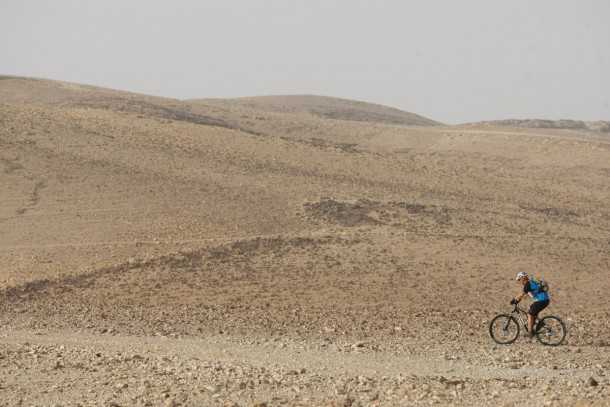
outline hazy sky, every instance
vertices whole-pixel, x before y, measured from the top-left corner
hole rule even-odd
[[[610,119],[610,1],[604,0],[449,0],[445,1],[371,0],[181,0],[170,1],[134,0],[73,1],[65,0],[0,0],[0,73],[51,78],[179,98],[228,97],[270,94],[322,94],[388,104],[449,123],[514,117]]]

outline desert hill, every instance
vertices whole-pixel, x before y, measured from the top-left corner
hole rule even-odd
[[[205,99],[200,101],[205,103],[233,106],[241,106],[255,110],[284,113],[307,113],[323,118],[354,121],[413,126],[430,126],[439,125],[440,123],[413,113],[406,112],[398,109],[376,104],[338,98],[313,95],[278,95],[276,96],[246,97],[234,99]]]
[[[292,100],[289,111],[279,113],[273,107],[275,98],[262,97],[260,102],[243,103],[242,99],[233,100],[211,99],[183,101],[58,81],[4,76],[0,96],[5,103],[31,104],[66,108],[99,109],[122,113],[136,114],[166,120],[227,128],[259,136],[274,136],[286,139],[295,139],[307,143],[335,145],[339,148],[347,148],[370,139],[376,132],[376,125],[397,124],[412,126],[430,126],[438,123],[414,114],[383,106],[334,98],[316,97],[284,97]],[[253,100],[258,98],[244,98],[244,100]],[[331,116],[337,120],[327,120]]]
[[[278,101],[263,99],[250,106],[243,101],[181,101],[53,81],[1,77],[0,82],[0,318],[2,334],[0,366],[7,404],[44,404],[71,395],[73,402],[86,402],[91,387],[109,402],[159,405],[175,398],[185,405],[210,404],[217,400],[249,405],[259,400],[274,404],[369,403],[374,396],[383,405],[426,404],[431,400],[457,405],[494,404],[494,400],[547,402],[558,391],[567,405],[585,400],[601,402],[608,399],[608,351],[610,243],[610,142],[569,130],[469,126],[407,126],[324,116]],[[565,346],[555,349],[520,342],[510,349],[491,345],[486,324],[518,291],[513,274],[522,270],[547,277],[553,288],[552,313],[563,316],[571,332]],[[50,370],[59,386],[42,393]],[[15,374],[15,364],[28,367],[24,374]],[[586,385],[593,375],[601,385]]]
[[[591,121],[569,120],[555,120],[533,119],[508,119],[504,120],[486,121],[468,124],[465,126],[480,127],[504,127],[519,128],[542,129],[584,130],[588,131],[604,133],[610,133],[610,122],[606,121]]]

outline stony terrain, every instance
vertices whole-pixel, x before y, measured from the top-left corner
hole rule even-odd
[[[393,109],[329,98],[289,97],[180,101],[50,81],[0,76],[0,405],[335,405],[513,405],[521,401],[547,405],[610,405],[610,301],[606,294],[610,286],[610,141],[578,130],[472,126],[450,127]],[[494,345],[486,327],[496,313],[509,311],[508,301],[519,291],[513,276],[523,269],[551,281],[553,302],[547,313],[561,315],[570,331],[565,344],[555,349],[521,338],[511,346]]]

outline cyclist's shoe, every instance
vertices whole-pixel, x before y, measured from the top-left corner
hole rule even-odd
[[[543,320],[540,320],[537,325],[537,330],[539,331],[545,327],[545,324]]]

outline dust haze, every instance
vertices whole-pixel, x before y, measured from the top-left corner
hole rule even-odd
[[[47,2],[4,0],[0,6],[0,73],[62,80],[182,99],[209,97],[224,98],[284,94],[315,94],[361,100],[393,106],[451,124],[497,119],[610,120],[610,44],[610,3],[596,0],[574,1],[558,0],[495,2],[472,0],[458,2],[335,0],[292,1],[272,0],[183,0],[176,4],[159,1],[124,1],[84,2],[65,0]]]

